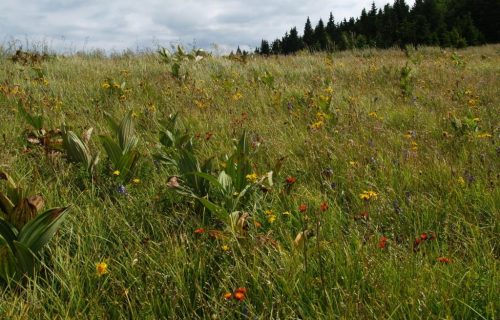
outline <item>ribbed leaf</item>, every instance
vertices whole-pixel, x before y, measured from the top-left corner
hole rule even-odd
[[[34,271],[35,257],[33,252],[27,247],[21,243],[17,241],[14,241],[14,246],[16,250],[15,253],[16,260],[22,274],[32,275]]]
[[[109,125],[114,132],[116,136],[117,135],[119,134],[119,125],[109,113],[105,112],[104,111],[104,115],[106,119],[107,120]]]
[[[16,234],[12,227],[8,222],[1,218],[0,219],[0,236],[5,240],[8,245],[12,247],[13,245],[13,241],[17,239]]]
[[[122,155],[122,151],[119,145],[114,141],[110,138],[107,136],[100,136],[100,139],[103,146],[106,151],[107,154],[112,163],[117,167],[120,163]]]
[[[131,176],[135,174],[135,169],[137,162],[139,159],[139,155],[136,151],[133,151],[123,154],[118,164],[117,165],[117,169],[123,172],[123,176],[125,180],[128,180]]]
[[[20,232],[18,237],[19,241],[36,254],[53,236],[64,219],[70,207],[66,207],[64,208],[55,208],[47,211],[39,215],[24,226]]]
[[[132,110],[122,119],[119,129],[119,135],[118,135],[120,146],[123,152],[134,149],[138,141],[137,137],[135,137],[134,122],[133,123]]]
[[[231,196],[233,192],[232,193],[233,189],[232,179],[225,171],[221,171],[218,177],[218,181],[222,187],[222,188],[226,194],[230,193],[229,196]]]
[[[16,270],[16,263],[14,254],[10,246],[6,242],[0,234],[0,276],[8,285],[15,276]]]
[[[9,216],[12,212],[15,206],[8,197],[1,192],[0,193],[0,211],[2,211],[5,215]]]
[[[226,223],[230,222],[229,221],[229,214],[224,208],[217,205],[205,198],[197,198],[202,204],[202,205],[215,215],[217,218]]]
[[[83,142],[75,133],[71,131],[67,131],[63,136],[63,145],[66,150],[69,157],[72,161],[80,163],[85,166],[86,169],[90,169],[92,165],[92,157],[89,149]]]

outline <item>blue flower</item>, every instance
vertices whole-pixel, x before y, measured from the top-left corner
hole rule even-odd
[[[125,195],[129,195],[128,194],[124,185],[122,185],[118,186],[118,190],[117,188],[118,193]]]

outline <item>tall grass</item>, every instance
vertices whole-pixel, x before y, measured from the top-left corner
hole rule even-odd
[[[0,54],[0,170],[6,170],[44,196],[49,208],[65,203],[74,205],[64,224],[44,252],[41,270],[20,288],[0,291],[0,317],[5,319],[64,318],[286,319],[290,318],[401,319],[498,319],[499,247],[499,94],[500,46],[487,46],[452,52],[428,47],[406,53],[398,50],[350,52],[265,58],[251,56],[246,63],[219,57],[181,63],[182,79],[174,77],[156,55],[92,56],[79,55],[49,59],[33,66],[16,64]],[[224,156],[232,153],[232,142],[246,130],[253,145],[260,146],[253,160],[255,173],[260,176],[283,160],[280,178],[249,210],[249,234],[234,233],[228,226],[205,220],[193,213],[193,204],[167,186],[176,172],[153,161],[153,156],[159,149],[159,121],[177,112],[183,129],[193,136],[201,160],[214,156],[221,171]],[[118,192],[112,166],[98,142],[90,139],[89,148],[102,151],[96,179],[90,178],[62,155],[26,143],[29,127],[16,111],[19,100],[31,112],[44,114],[46,130],[59,127],[63,122],[80,132],[92,126],[97,136],[109,132],[104,111],[119,119],[131,110],[135,119],[141,157],[136,183],[125,184],[126,192]],[[240,287],[247,288],[245,301],[223,298]],[[96,275],[96,264],[105,261],[109,273]],[[124,86],[117,91],[102,86],[111,80]],[[307,229],[304,245],[297,245],[297,235]],[[377,196],[365,201],[360,196],[366,191],[373,191]],[[409,65],[411,73],[402,80],[402,70]],[[289,189],[285,177],[298,179]],[[319,209],[322,201],[330,206],[324,213]],[[301,203],[308,204],[307,212],[299,212]],[[269,209],[276,218],[271,224]]]

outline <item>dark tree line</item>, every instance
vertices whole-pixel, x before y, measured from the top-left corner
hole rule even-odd
[[[374,1],[369,10],[363,9],[360,16],[356,19],[352,18],[336,22],[331,12],[325,26],[324,20],[320,19],[314,29],[308,17],[301,37],[295,26],[282,37],[271,42],[263,39],[260,46],[255,52],[265,55],[276,54],[290,54],[306,48],[311,51],[329,51],[368,47],[387,48],[395,46],[403,47],[407,45],[426,45],[448,47],[461,47],[500,42],[500,0],[416,0],[412,8],[403,0],[395,0],[392,5],[387,4],[382,8],[377,8]]]

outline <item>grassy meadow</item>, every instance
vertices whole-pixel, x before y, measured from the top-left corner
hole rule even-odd
[[[16,281],[0,282],[0,319],[499,319],[500,311],[499,293],[500,175],[500,46],[494,45],[453,51],[436,48],[379,51],[375,50],[276,57],[206,57],[198,61],[187,59],[166,62],[157,54],[102,56],[97,54],[49,57],[35,61],[13,61],[7,52],[0,53],[0,172],[7,173],[31,195],[42,195],[46,208],[71,206],[57,232],[36,256],[35,272]],[[64,124],[78,136],[93,127],[93,135],[82,141],[94,158],[99,153],[99,161],[86,166],[71,157],[58,129]],[[118,166],[108,140],[117,140],[114,126],[127,118],[134,164]],[[43,116],[43,130],[29,121],[23,110],[32,117]],[[6,180],[0,180],[0,191],[6,192]],[[125,146],[117,157],[130,151]]]

